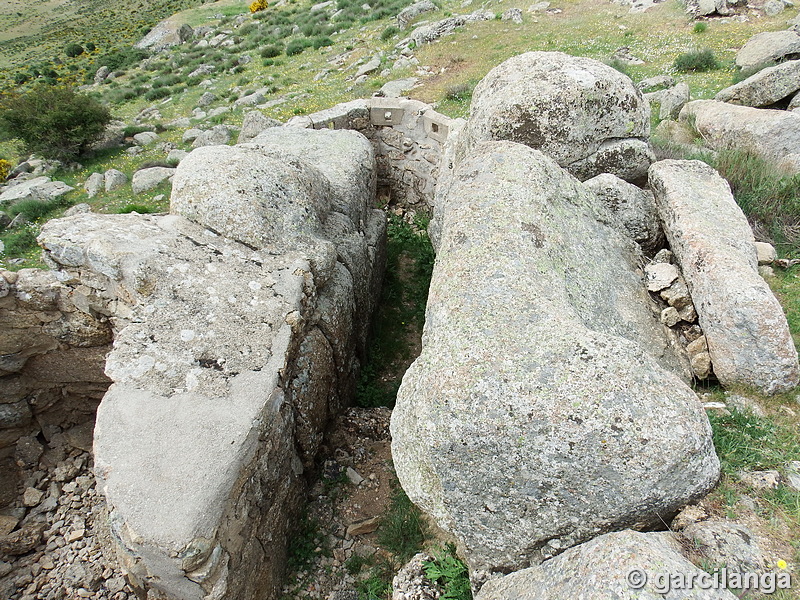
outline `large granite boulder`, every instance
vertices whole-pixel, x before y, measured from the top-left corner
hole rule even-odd
[[[746,73],[751,73],[765,67],[773,66],[785,60],[800,58],[800,33],[792,30],[785,30],[781,31],[763,32],[752,36],[737,53],[735,60],[736,66]]]
[[[173,16],[159,23],[154,27],[139,41],[133,46],[136,48],[157,51],[173,46],[180,45],[192,39],[194,32],[191,26],[181,22],[179,16]]]
[[[315,167],[296,159],[274,160],[265,148],[209,147],[196,150],[180,163],[170,215],[80,215],[47,223],[39,239],[49,263],[60,270],[59,279],[87,294],[91,305],[114,323],[114,346],[106,361],[106,373],[113,382],[98,409],[94,443],[96,475],[107,501],[118,554],[132,584],[144,595],[185,600],[274,598],[280,595],[287,543],[305,498],[302,472],[313,464],[327,422],[352,395],[365,342],[361,323],[368,322],[372,304],[362,301],[379,284],[384,260],[385,214],[374,208],[374,171],[360,152],[333,158],[365,169],[363,183],[344,200],[324,173],[337,171],[321,158]],[[264,218],[264,205],[295,218],[298,209],[310,220],[309,237],[286,235],[282,216],[278,225]],[[362,203],[363,224],[329,208],[347,203]],[[235,228],[249,219],[260,219],[267,233],[261,237]],[[223,214],[243,211],[243,215],[214,223],[217,209]],[[273,171],[259,169],[258,155]],[[191,179],[203,176],[204,190]],[[296,182],[314,182],[309,188]]]
[[[666,160],[654,164],[649,171],[649,179],[670,246],[682,270],[696,309],[699,323],[705,335],[715,374],[723,385],[755,388],[763,393],[772,394],[788,391],[798,384],[800,373],[797,353],[781,306],[758,271],[753,234],[748,221],[734,200],[727,182],[704,162]]]
[[[175,169],[167,167],[149,167],[136,171],[133,175],[131,183],[133,194],[139,194],[157,187],[163,182],[171,179],[175,173]]]
[[[242,124],[237,141],[239,144],[248,142],[266,129],[278,126],[282,124],[275,119],[270,118],[266,116],[261,112],[257,110],[251,110],[244,115]]]
[[[720,471],[707,418],[694,392],[673,372],[662,365],[673,365],[663,329],[653,314],[637,264],[640,257],[635,244],[611,226],[604,205],[549,157],[520,143],[494,142],[479,145],[456,169],[454,181],[436,210],[443,211],[441,233],[429,296],[422,353],[403,377],[391,423],[393,460],[401,483],[410,498],[458,541],[477,580],[484,571],[508,571],[528,567],[601,533],[626,527],[639,528],[654,524],[713,487]]]
[[[665,598],[672,600],[735,600],[736,596],[726,589],[714,589],[712,576],[693,565],[681,552],[679,542],[670,533],[642,533],[626,530],[598,537],[539,565],[487,582],[476,596],[476,600],[575,600],[661,600]],[[683,586],[671,585],[676,579],[670,580],[670,576],[681,577],[683,581],[705,581],[708,585]]]
[[[682,110],[679,116],[679,122],[688,124],[701,136],[704,145],[714,150],[739,149],[751,151],[768,160],[776,162],[790,154],[800,154],[800,114],[781,110],[760,109],[709,100],[697,100],[688,103]]]
[[[207,146],[195,150],[183,159],[175,171],[171,201],[172,210],[225,236],[257,248],[263,248],[271,244],[280,250],[302,239],[310,240],[318,234],[330,208],[330,185],[327,179],[315,168],[297,159],[266,154],[257,149],[238,146]]]
[[[652,192],[646,191],[611,174],[601,174],[584,182],[584,185],[598,196],[618,218],[622,231],[641,246],[644,251],[652,254],[663,246],[664,236]]]
[[[644,175],[653,158],[647,144],[650,128],[650,107],[641,93],[627,76],[604,64],[591,59],[571,56],[558,52],[529,52],[510,58],[495,68],[475,87],[465,139],[467,148],[481,141],[506,140],[518,142],[540,150],[554,159],[563,167],[582,180],[607,171],[629,181]]]
[[[66,194],[75,189],[60,181],[52,181],[48,176],[40,176],[15,184],[8,188],[0,194],[0,207],[5,206],[11,206],[19,202],[27,200],[49,201]]]
[[[717,93],[715,97],[717,101],[754,107],[767,106],[778,102],[794,94],[800,87],[800,60],[793,60],[771,67],[766,68],[744,80]]]

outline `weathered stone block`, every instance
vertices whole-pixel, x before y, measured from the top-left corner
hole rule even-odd
[[[398,476],[409,497],[458,540],[474,574],[482,570],[506,572],[536,563],[603,532],[625,527],[644,528],[710,490],[720,473],[707,418],[695,394],[673,371],[684,372],[651,308],[637,265],[640,258],[636,245],[611,226],[602,203],[546,155],[521,144],[494,142],[479,145],[456,169],[453,181],[437,206],[442,225],[428,303],[422,353],[403,378],[391,424],[393,457]],[[670,427],[664,427],[663,414],[670,414]]]
[[[649,177],[668,240],[682,270],[697,312],[699,323],[705,334],[715,373],[723,385],[753,387],[764,393],[773,394],[792,389],[800,379],[797,353],[781,306],[757,270],[757,261],[752,230],[746,218],[732,196],[728,183],[709,166],[699,161],[659,161],[650,168]]]

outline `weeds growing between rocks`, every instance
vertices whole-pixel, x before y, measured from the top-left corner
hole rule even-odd
[[[373,323],[367,360],[362,369],[355,400],[358,406],[367,407],[384,406],[393,407],[401,379],[405,371],[418,354],[434,258],[434,253],[427,234],[427,218],[418,217],[413,225],[393,214],[388,224],[387,265],[380,301]]]

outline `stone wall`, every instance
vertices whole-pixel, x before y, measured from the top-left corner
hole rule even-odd
[[[105,354],[109,351],[112,335],[108,315],[97,310],[86,295],[87,289],[81,286],[72,286],[55,273],[33,269],[25,269],[15,273],[6,271],[0,272],[0,453],[9,453],[19,437],[37,432],[48,426],[69,427],[91,419],[110,382],[103,372]]]
[[[444,146],[451,134],[463,125],[463,119],[452,119],[435,111],[431,106],[416,100],[397,98],[371,98],[341,104],[314,114],[293,118],[286,125],[318,129],[351,129],[361,132],[372,142],[376,156],[379,184],[389,195],[389,204],[428,210],[433,205],[435,190],[441,167]]]
[[[150,599],[264,599],[278,597],[286,559],[286,546],[304,501],[305,472],[313,462],[329,419],[351,398],[365,347],[367,324],[377,298],[385,260],[386,215],[375,208],[376,164],[371,144],[358,132],[283,130],[283,138],[261,136],[250,145],[201,148],[183,160],[175,175],[170,215],[79,215],[47,222],[39,239],[52,270],[6,274],[3,299],[5,380],[27,377],[37,394],[53,395],[46,385],[53,373],[98,373],[94,397],[98,402],[94,439],[95,469],[99,487],[109,506],[110,526],[121,565],[134,588]],[[14,419],[14,436],[32,431],[33,402],[25,400]],[[312,162],[288,156],[282,144],[288,143]],[[83,399],[88,419],[97,404]],[[337,148],[325,159],[322,149]]]

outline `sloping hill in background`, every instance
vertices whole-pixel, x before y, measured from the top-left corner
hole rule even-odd
[[[5,72],[3,78],[12,70],[48,61],[64,59],[64,47],[71,42],[82,44],[90,42],[96,45],[98,54],[117,47],[129,46],[142,37],[144,33],[161,20],[179,11],[202,4],[202,0],[132,0],[124,2],[109,2],[105,0],[47,0],[33,3],[28,0],[0,0],[0,20],[4,25],[0,32],[0,68]]]

